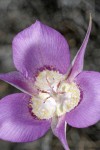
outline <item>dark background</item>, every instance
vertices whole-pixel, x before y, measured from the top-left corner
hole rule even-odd
[[[31,25],[37,19],[61,32],[67,40],[69,44],[71,52],[73,58],[80,46],[84,38],[88,26],[89,18],[89,13],[91,12],[93,19],[93,23],[92,30],[85,57],[85,61],[84,68],[85,70],[89,70],[100,71],[100,0],[43,0],[0,0],[0,72],[7,72],[15,70],[14,66],[13,66],[11,45],[13,37],[19,32],[25,28]],[[76,129],[68,126],[67,131],[67,137],[69,145],[72,150],[100,150],[100,125],[98,122],[97,124],[88,128],[82,129]],[[20,144],[3,141],[0,141],[0,150],[63,150],[62,146],[56,137],[55,138],[50,130],[44,137],[32,143],[25,143],[27,144],[19,143]],[[1,98],[6,95],[17,92],[19,91],[14,88],[6,83],[0,81],[0,96]]]

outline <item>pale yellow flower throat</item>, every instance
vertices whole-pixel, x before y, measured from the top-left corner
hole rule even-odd
[[[75,82],[70,83],[70,84],[65,80],[65,76],[61,74],[57,71],[53,71],[45,70],[41,72],[40,72],[36,79],[34,86],[39,90],[39,91],[38,95],[32,97],[31,102],[32,100],[32,105],[31,103],[32,108],[32,112],[40,119],[49,119],[55,116],[60,116],[68,112],[75,108],[74,107],[78,105],[80,98],[80,91],[78,87]]]

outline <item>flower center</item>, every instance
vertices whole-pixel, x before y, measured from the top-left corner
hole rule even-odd
[[[40,119],[49,119],[53,117],[54,116],[60,116],[66,113],[67,112],[71,111],[74,107],[78,105],[80,98],[80,91],[78,87],[75,82],[69,83],[65,80],[65,76],[61,74],[57,71],[53,71],[45,70],[41,72],[40,72],[36,79],[35,84],[34,83],[35,88],[37,88],[39,92],[38,95],[33,96],[31,100],[32,102],[31,107],[32,105],[32,112]]]

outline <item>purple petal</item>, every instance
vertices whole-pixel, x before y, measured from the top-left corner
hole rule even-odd
[[[39,138],[45,134],[48,130],[50,128],[50,124],[49,121],[39,120],[33,117],[30,112],[28,107],[30,98],[31,97],[26,94],[14,94],[7,96],[3,98],[0,102],[0,137],[1,139],[10,141],[15,142],[28,142],[33,141]]]
[[[81,94],[81,99],[80,103],[75,109],[68,113],[67,113],[66,117],[66,121],[72,126],[80,128],[85,127],[87,127],[94,124],[100,120],[100,73],[96,72],[89,71],[85,71],[81,73],[75,78],[77,79],[75,79],[80,88],[81,92],[82,96]]]
[[[58,137],[58,138],[61,142],[62,143],[65,150],[69,150],[68,144],[66,138],[66,126],[65,117],[63,116],[58,119],[59,118],[53,118],[51,125],[52,130],[55,136]]]
[[[92,22],[91,16],[90,15],[90,20],[87,32],[84,40],[81,46],[74,59],[72,62],[72,63],[68,72],[68,74],[69,72],[68,77],[69,75],[68,80],[71,81],[83,70],[84,61],[84,57],[86,48],[89,38],[91,30]]]
[[[23,92],[28,94],[31,95],[37,92],[35,90],[33,87],[34,81],[31,79],[26,78],[20,73],[16,71],[13,72],[4,74],[0,74],[0,79],[12,85],[17,88]]]
[[[70,59],[69,48],[67,43],[63,36],[60,33],[53,29],[43,24],[38,21],[36,21],[36,23],[32,25],[18,34],[14,39],[13,42],[13,55],[14,63],[16,67],[19,71],[23,73],[27,76],[33,77],[33,74],[37,72],[37,68],[38,69],[45,67],[52,67],[58,70],[62,73],[66,73],[68,67],[70,63]]]

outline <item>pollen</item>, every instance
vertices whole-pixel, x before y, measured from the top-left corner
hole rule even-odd
[[[69,112],[77,106],[80,100],[80,92],[79,88],[75,82],[69,83],[68,84],[65,76],[61,74],[57,71],[43,70],[45,71],[40,72],[36,79],[34,86],[38,90],[38,94],[32,97],[31,101],[32,111],[39,119],[49,119],[55,116],[61,116],[66,113]]]

